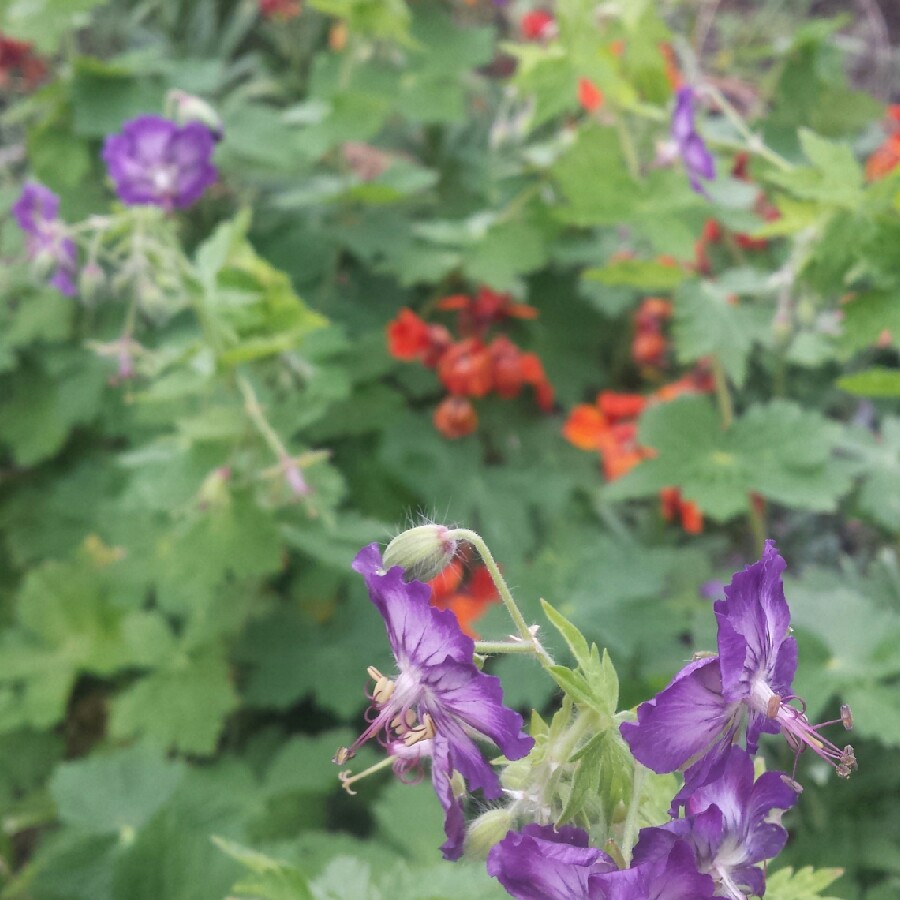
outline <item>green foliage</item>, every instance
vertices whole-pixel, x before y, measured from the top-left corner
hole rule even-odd
[[[832,455],[840,431],[818,414],[802,410],[799,406],[783,401],[752,407],[727,430],[723,429],[709,400],[690,397],[655,407],[643,417],[639,436],[640,442],[658,453],[605,490],[609,499],[645,496],[674,485],[715,521],[725,521],[747,511],[748,495],[753,491],[776,502],[807,509],[827,511],[835,509],[838,499],[850,489],[853,467]]]
[[[487,661],[511,704],[533,714],[534,753],[500,770],[507,793],[494,812],[520,826],[533,818],[588,827],[595,845],[628,849],[635,828],[663,823],[679,778],[636,768],[617,727],[691,655],[715,642],[707,585],[753,559],[754,528],[776,536],[796,578],[786,586],[801,652],[796,689],[823,718],[848,701],[864,746],[859,777],[836,788],[798,767],[807,790],[790,819],[789,867],[772,869],[767,898],[823,897],[844,867],[839,893],[851,900],[896,895],[896,748],[900,743],[897,540],[900,521],[898,171],[870,179],[863,163],[883,138],[882,107],[847,80],[840,22],[802,21],[795,10],[718,10],[706,39],[686,8],[643,1],[598,7],[592,0],[557,0],[554,38],[523,40],[508,6],[432,0],[308,0],[297,17],[266,19],[252,1],[0,0],[0,32],[35,43],[49,70],[33,92],[14,66],[3,84],[0,305],[0,856],[4,897],[34,900],[217,900],[222,897],[447,900],[504,895],[478,860],[441,863],[442,815],[428,779],[415,788],[378,773],[344,796],[331,755],[361,732],[367,666],[393,671],[383,623],[349,566],[355,552],[419,514],[479,529],[500,561],[529,623],[550,621],[538,636],[556,662],[547,672],[525,653]],[[437,302],[484,286],[535,308],[535,320],[508,318],[490,326],[539,358],[556,393],[552,410],[537,410],[533,395],[475,397],[477,432],[449,441],[431,421],[444,392],[439,373],[390,358],[384,331],[403,306],[461,336],[473,327]],[[178,90],[193,93],[222,119],[217,184],[189,211],[116,203],[99,154],[103,139],[137,114],[174,114]],[[650,455],[622,478],[605,485],[595,455],[568,445],[561,432],[570,409],[604,391],[651,394],[692,371],[718,377],[715,392],[647,406],[635,439]],[[96,257],[104,276],[74,299],[48,287],[10,211],[26,178],[54,189],[78,242],[79,268]],[[673,84],[662,43],[699,90],[697,126],[715,154],[718,178],[696,194],[668,140]],[[650,293],[672,299],[672,317],[653,324],[663,345],[653,363],[633,358],[640,302]],[[661,517],[658,491],[673,486],[705,514],[704,535],[687,535]],[[485,640],[503,641],[513,626],[497,603],[472,625]],[[738,109],[760,111],[744,130],[706,87],[720,86]],[[578,103],[582,77],[603,91],[603,105],[589,114]],[[384,759],[381,749],[360,752],[354,773]]]

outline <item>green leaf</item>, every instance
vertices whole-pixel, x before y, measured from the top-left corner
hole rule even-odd
[[[588,269],[583,274],[584,279],[597,281],[608,286],[626,286],[645,291],[656,291],[667,292],[675,289],[686,278],[685,273],[681,267],[668,265],[652,260],[622,259],[607,264],[603,267]]]
[[[100,5],[106,0],[4,0],[0,5],[0,30],[19,39],[35,42],[42,51],[51,53],[55,52],[61,39],[71,28],[74,21],[95,7]]]
[[[746,511],[750,492],[755,492],[784,505],[829,512],[850,488],[850,473],[855,467],[833,457],[839,429],[819,415],[783,400],[753,407],[725,432],[709,399],[693,397],[654,406],[641,417],[639,443],[657,451],[657,456],[640,464],[627,475],[603,489],[609,499],[652,495],[668,485],[681,488],[686,499],[698,504],[702,511],[717,521],[725,521]]]
[[[684,283],[675,294],[674,315],[674,334],[678,359],[681,363],[690,363],[711,355],[718,357],[731,380],[738,386],[742,386],[746,378],[747,360],[754,342],[763,342],[770,335],[772,310],[752,303],[738,303],[716,284],[704,280]]]
[[[183,763],[167,760],[161,752],[146,744],[139,744],[130,748],[93,756],[83,760],[65,763],[56,770],[49,785],[62,822],[78,827],[84,832],[98,834],[115,833],[130,837],[148,821],[172,796],[184,776],[185,768]]]
[[[900,338],[900,299],[895,291],[870,291],[854,297],[842,307],[840,346],[845,355],[874,345],[885,330],[889,332],[895,345]]]
[[[109,63],[96,58],[81,56],[75,59],[72,98],[75,133],[83,137],[98,138],[117,132],[125,121],[139,115],[162,110],[165,91],[162,81],[143,72],[136,72],[122,65]]]
[[[313,900],[314,897],[307,878],[299,869],[288,863],[270,857],[225,838],[215,836],[211,839],[219,849],[251,871],[253,875],[243,879],[233,886],[230,894],[249,896],[256,900]]]
[[[900,531],[900,418],[886,416],[881,421],[879,434],[875,435],[864,429],[855,429],[845,434],[841,446],[859,462],[861,482],[857,499],[860,510],[872,520],[893,532]]]
[[[809,866],[795,871],[789,867],[768,874],[766,880],[766,897],[770,900],[814,900],[818,898],[825,900],[839,900],[833,896],[826,896],[822,892],[842,876],[843,870],[834,868],[814,870]]]
[[[891,398],[900,396],[900,370],[874,366],[866,370],[842,377],[836,382],[839,388],[849,393],[863,396]]]
[[[863,173],[850,147],[844,144],[829,141],[807,129],[800,129],[800,144],[811,166],[793,168],[789,171],[769,172],[767,179],[800,199],[816,201],[826,206],[854,209],[860,205],[863,195]]]
[[[146,735],[167,749],[173,748],[185,753],[208,755],[214,752],[227,715],[237,706],[237,696],[231,683],[227,662],[220,651],[211,649],[190,658],[176,657],[167,665],[142,678],[115,699],[110,718],[110,731],[113,736],[121,738]]]
[[[568,620],[546,601],[541,598],[541,606],[546,616],[566,641],[578,665],[585,669],[589,664],[590,660],[590,650],[587,642],[579,630]]]
[[[10,448],[19,465],[32,465],[53,456],[64,444],[74,427],[94,419],[100,410],[106,374],[103,364],[79,348],[60,348],[53,355],[42,358],[39,366],[28,364],[21,366],[17,372],[3,377],[0,381],[0,442]]]

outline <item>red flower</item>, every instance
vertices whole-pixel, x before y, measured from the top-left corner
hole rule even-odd
[[[502,335],[495,338],[488,348],[491,359],[494,389],[500,396],[508,399],[516,397],[520,392],[525,380],[522,362],[524,355],[518,347],[506,336]]]
[[[525,40],[534,41],[546,40],[554,36],[556,29],[556,24],[553,15],[547,11],[537,10],[523,15],[520,24],[522,35]]]
[[[263,17],[283,22],[285,22],[300,15],[301,7],[299,0],[258,0],[258,6],[260,13]]]
[[[439,360],[437,367],[438,377],[451,394],[480,397],[489,393],[493,386],[493,369],[490,353],[478,338],[467,338],[449,347]]]
[[[429,326],[414,312],[407,308],[403,308],[387,328],[389,351],[394,358],[404,361],[411,361],[421,357],[426,353],[430,345]]]
[[[478,421],[476,412],[470,401],[464,397],[450,396],[445,398],[434,411],[433,422],[438,431],[449,439],[456,439],[469,435],[476,430]]]
[[[0,89],[6,88],[12,81],[14,76],[18,75],[21,79],[23,88],[27,91],[36,87],[45,77],[47,73],[47,66],[34,52],[32,43],[16,40],[0,33]]]
[[[582,77],[578,83],[578,95],[579,103],[586,112],[592,113],[599,109],[604,103],[604,96],[601,90],[590,80]]]

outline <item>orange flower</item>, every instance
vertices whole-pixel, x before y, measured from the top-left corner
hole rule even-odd
[[[449,439],[457,439],[469,435],[476,430],[478,421],[476,412],[470,401],[462,396],[447,396],[438,406],[433,415],[433,422],[438,431]]]
[[[646,405],[647,399],[644,395],[629,393],[621,393],[610,391],[602,391],[597,398],[597,406],[601,413],[611,421],[618,421],[624,419],[633,419],[639,416]]]
[[[866,162],[865,170],[867,179],[871,181],[880,179],[891,173],[900,163],[900,134],[891,134],[883,144],[876,149]]]
[[[563,427],[563,436],[576,447],[583,450],[599,450],[603,440],[608,431],[609,425],[608,421],[596,406],[592,405],[582,404],[575,407],[569,415]]]
[[[444,573],[432,581],[432,605],[442,609],[448,609],[455,614],[462,630],[472,638],[479,637],[472,628],[472,623],[478,620],[485,612],[488,606],[499,600],[495,586],[485,566],[477,566],[470,574],[462,588],[458,579],[453,589],[441,592],[435,590],[434,584]],[[461,565],[458,572],[462,573]]]
[[[424,355],[430,346],[429,327],[415,312],[407,308],[402,308],[398,315],[387,327],[389,351],[394,358],[404,361],[411,361]]]
[[[462,562],[458,559],[453,559],[440,573],[428,582],[432,590],[432,603],[455,592],[461,583],[464,573]]]
[[[659,48],[660,52],[664,58],[666,78],[672,90],[676,91],[683,86],[683,79],[678,67],[676,55],[671,45],[667,43],[660,43]]]
[[[579,103],[586,112],[592,113],[599,109],[604,103],[604,96],[602,92],[593,82],[583,77],[578,80],[578,95]]]
[[[493,377],[491,355],[478,338],[467,338],[448,348],[437,364],[438,377],[451,394],[479,397],[486,395],[493,386]]]
[[[703,532],[703,516],[701,511],[693,502],[684,500],[679,489],[674,487],[665,488],[660,492],[661,512],[664,519],[669,522],[674,521],[676,517],[680,519],[681,525],[684,531],[690,534],[698,534]]]

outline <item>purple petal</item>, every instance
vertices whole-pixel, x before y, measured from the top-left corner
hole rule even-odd
[[[785,562],[776,549],[772,540],[766,542],[762,558],[733,576],[731,583],[725,589],[725,599],[713,605],[720,623],[725,619],[746,642],[748,658],[742,663],[748,672],[756,673],[773,669],[777,650],[788,636],[790,625],[790,614],[784,595],[781,573],[785,570]],[[725,663],[733,668],[738,660],[723,661],[723,679],[727,690],[730,686],[730,678],[725,673]]]
[[[107,137],[102,155],[119,197],[124,203],[157,205],[167,209],[182,208],[193,204],[217,177],[217,171],[211,160],[215,145],[214,135],[204,124],[194,121],[182,126],[158,116],[140,116],[126,123],[119,134]]]
[[[461,632],[455,615],[450,610],[438,610],[430,605],[431,588],[418,581],[404,582],[402,568],[396,566],[384,573],[378,543],[373,543],[358,553],[351,568],[363,575],[372,601],[384,618],[393,652],[402,667],[413,663],[426,668],[448,659],[471,663],[474,651],[474,641]]]
[[[675,839],[661,859],[635,865],[630,869],[591,878],[591,900],[699,900],[714,896],[714,884],[710,876],[699,873],[690,846],[684,841]]]
[[[476,671],[472,672],[473,667],[448,661],[432,670],[426,680],[438,697],[441,711],[434,714],[436,718],[448,711],[493,741],[508,759],[517,760],[527,755],[534,746],[534,740],[522,731],[523,719],[519,714],[503,705],[502,688],[499,678]]]
[[[45,223],[53,221],[58,217],[59,199],[57,195],[45,186],[37,182],[29,181],[24,185],[21,195],[13,206],[11,212],[20,228],[27,233],[33,236],[39,236]]]
[[[587,846],[587,835],[578,828],[565,827],[556,832],[551,826],[527,825],[521,832],[511,832],[488,853],[487,870],[491,876],[497,878],[510,895],[519,900],[590,900],[589,881],[592,874],[615,870],[615,863],[601,851]]]
[[[638,723],[622,723],[620,729],[633,754],[642,764],[659,773],[674,771],[709,749],[730,730],[737,708],[735,704],[727,704],[722,694],[722,687],[718,657],[712,657],[695,661],[682,669],[671,683],[653,699],[638,706]]]
[[[432,745],[432,783],[436,794],[445,814],[444,830],[447,838],[440,848],[445,859],[456,860],[462,855],[465,835],[465,821],[461,801],[454,795],[451,779],[452,770],[449,759],[449,745],[446,739],[437,734]]]
[[[688,86],[677,90],[674,110],[671,123],[671,136],[679,145],[689,138],[694,132],[694,90]]]

